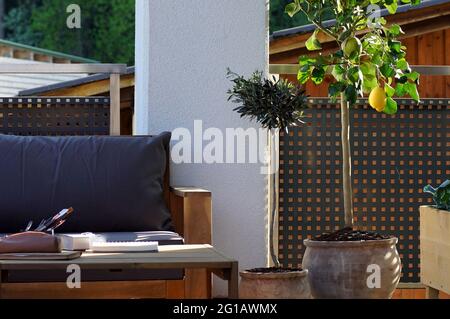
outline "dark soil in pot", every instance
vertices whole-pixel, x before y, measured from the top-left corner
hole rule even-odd
[[[282,273],[295,272],[299,272],[303,270],[300,268],[292,268],[274,267],[266,268],[268,267],[264,268],[257,268],[246,270],[247,272],[254,273]]]
[[[393,237],[384,235],[374,232],[363,231],[359,230],[355,230],[351,227],[347,227],[340,230],[330,233],[324,233],[312,239],[314,241],[360,241],[379,240],[383,240],[388,239]]]

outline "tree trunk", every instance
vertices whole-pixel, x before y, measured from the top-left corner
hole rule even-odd
[[[270,155],[269,172],[272,183],[272,192],[271,211],[269,231],[269,240],[270,254],[274,267],[280,267],[280,264],[277,253],[275,249],[275,236],[276,218],[278,218],[278,183],[277,178],[278,166],[277,153],[278,151],[276,139],[278,135],[275,130],[268,130],[269,146],[270,151]]]
[[[343,163],[342,174],[342,179],[345,219],[345,227],[353,227],[353,204],[352,202],[353,198],[352,194],[351,161],[350,136],[349,104],[346,100],[345,95],[341,92],[341,121],[342,131],[341,135],[342,141],[342,159]]]

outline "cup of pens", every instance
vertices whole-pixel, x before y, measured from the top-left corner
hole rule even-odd
[[[40,223],[33,231],[38,232],[42,232],[54,234],[54,230],[62,225],[73,212],[74,210],[71,206],[70,208],[64,209],[52,217],[42,220]],[[33,221],[30,221],[24,231],[27,232],[31,231],[33,225]]]

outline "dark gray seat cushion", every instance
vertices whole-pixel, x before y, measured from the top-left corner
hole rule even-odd
[[[60,228],[60,232],[109,232],[161,230],[172,230],[170,214],[163,197],[163,182],[167,161],[170,133],[164,133],[153,137],[111,137],[107,136],[91,137],[24,137],[0,135],[0,232],[5,233],[17,232],[24,228],[29,220],[33,220],[35,224],[64,208],[73,207],[75,211],[65,224]]]
[[[82,270],[81,277],[82,282],[93,281],[123,281],[146,280],[178,280],[182,279],[184,275],[184,271],[179,269],[151,269],[147,270],[141,269],[137,269],[119,270],[115,269],[107,270]],[[100,233],[96,234],[106,241],[158,241],[159,245],[183,244],[183,238],[177,234],[172,232],[155,232],[149,231],[147,232],[134,232],[112,233]],[[3,279],[13,283],[30,282],[65,282],[68,275],[65,271],[51,270],[40,270],[36,271],[20,270],[8,271],[8,277]]]

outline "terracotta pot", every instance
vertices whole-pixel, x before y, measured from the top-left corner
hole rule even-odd
[[[362,299],[377,298],[386,299],[391,298],[398,284],[401,274],[401,261],[396,248],[397,238],[369,241],[338,241],[334,242],[305,240],[303,244],[307,247],[304,255],[302,267],[309,271],[309,281],[313,298],[345,299]]]
[[[240,272],[241,280],[239,290],[241,300],[242,299],[307,299],[311,298],[307,277],[308,271],[306,270],[281,273],[258,273],[245,271]]]

